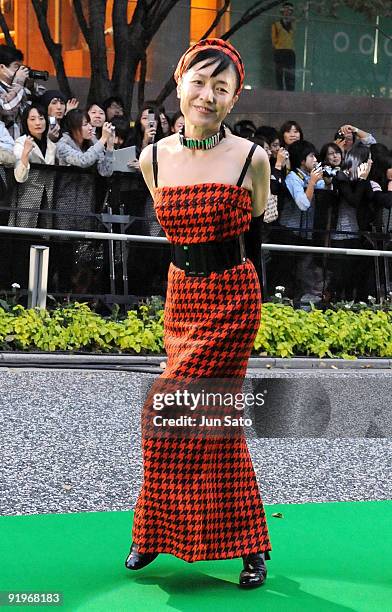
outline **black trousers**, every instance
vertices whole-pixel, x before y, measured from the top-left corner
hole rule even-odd
[[[295,78],[296,60],[295,51],[288,49],[274,50],[275,69],[277,88],[279,90],[295,91]]]
[[[326,282],[326,273],[322,255],[309,253],[272,251],[267,266],[267,294],[273,296],[276,286],[283,285],[285,289],[285,296],[290,298],[297,302],[304,296],[321,299],[324,295]],[[270,228],[268,239],[263,241],[267,247],[267,242],[297,246],[313,246],[313,241],[298,235],[291,230],[276,226]]]
[[[367,295],[375,295],[375,282],[374,263],[373,258],[369,258],[361,256],[353,256],[349,258],[346,256],[332,255],[328,257],[328,266],[330,273],[329,289],[331,293],[331,297],[333,301],[351,300],[367,302]],[[360,239],[354,238],[353,239],[331,240],[331,247],[340,248],[350,248],[354,249],[363,248],[371,248],[368,243],[363,244]]]

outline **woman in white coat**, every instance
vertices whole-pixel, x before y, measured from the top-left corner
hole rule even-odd
[[[9,225],[23,227],[52,227],[52,217],[48,214],[39,216],[39,211],[52,209],[55,177],[55,173],[39,169],[35,165],[54,165],[56,161],[56,145],[47,137],[48,127],[48,120],[45,110],[37,104],[33,104],[25,110],[22,119],[23,135],[16,139],[14,146],[14,153],[16,160],[14,173],[17,183],[14,192],[11,205],[14,210],[10,213]]]

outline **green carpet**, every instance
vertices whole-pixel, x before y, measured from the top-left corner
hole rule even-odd
[[[63,607],[17,606],[19,610],[49,610],[123,612],[144,612],[164,610],[230,612],[289,612],[293,611],[332,612],[351,610],[358,612],[392,611],[392,501],[339,503],[265,506],[273,549],[267,582],[259,589],[245,592],[236,586],[242,560],[207,561],[190,564],[169,555],[161,555],[149,566],[138,572],[127,571],[123,564],[130,545],[132,512],[118,512],[0,517],[0,591],[61,591],[65,594]],[[272,518],[274,512],[283,512],[283,518]]]

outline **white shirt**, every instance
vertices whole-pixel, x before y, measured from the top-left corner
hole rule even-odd
[[[21,159],[26,138],[26,134],[15,139],[14,150],[14,154],[16,158],[16,163],[14,171],[15,178],[17,182],[22,183],[26,181],[29,175],[30,163],[34,163],[50,165],[54,165],[56,160],[56,143],[53,143],[48,137],[47,144],[46,153],[44,157],[39,147],[35,144],[29,155],[29,162],[27,167],[22,163]]]

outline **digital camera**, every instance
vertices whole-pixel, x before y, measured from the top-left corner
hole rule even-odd
[[[29,78],[35,80],[42,80],[47,81],[49,77],[49,75],[48,71],[32,70],[34,69],[28,68],[29,72]]]
[[[338,172],[340,171],[340,167],[333,167],[326,165],[324,166],[323,167],[323,178],[331,178],[335,177]]]

